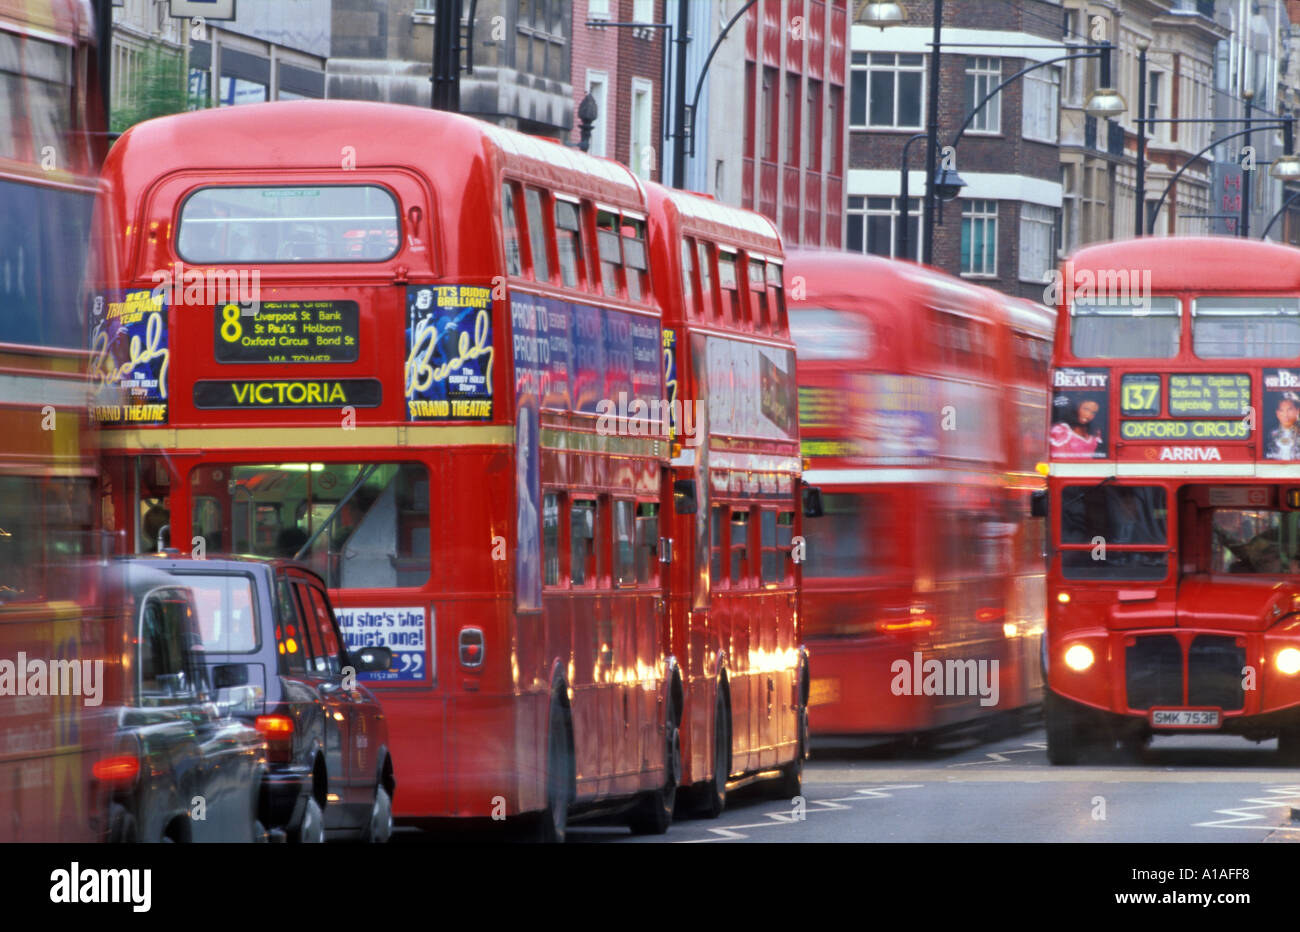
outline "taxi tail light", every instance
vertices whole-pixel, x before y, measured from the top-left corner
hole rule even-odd
[[[268,761],[272,763],[289,763],[292,759],[294,729],[294,720],[288,715],[263,715],[256,718],[255,727],[267,742]]]
[[[459,634],[459,658],[462,666],[472,669],[478,668],[483,665],[485,653],[485,647],[483,631],[475,627],[462,628]]]
[[[122,754],[100,759],[92,765],[92,776],[103,785],[118,787],[127,787],[134,784],[138,776],[140,768],[138,757],[128,754]]]

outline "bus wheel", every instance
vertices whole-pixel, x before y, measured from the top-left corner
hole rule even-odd
[[[1290,765],[1300,764],[1300,727],[1293,726],[1280,731],[1278,737],[1278,755],[1281,762]]]
[[[564,843],[567,833],[568,812],[571,799],[571,760],[572,750],[570,746],[568,721],[566,711],[557,694],[552,696],[549,715],[546,781],[547,805],[541,815],[538,835],[541,842],[555,844]]]
[[[780,797],[787,800],[791,800],[802,795],[802,780],[803,762],[806,755],[808,744],[808,718],[806,706],[799,709],[798,739],[795,758],[781,768],[781,778],[778,784],[780,788]]]
[[[723,691],[720,687],[715,700],[714,725],[713,780],[705,785],[702,802],[702,814],[709,818],[718,818],[725,808],[727,793],[726,785],[730,770],[731,735],[726,703]]]
[[[1044,719],[1047,742],[1047,758],[1052,765],[1075,765],[1091,752],[1097,744],[1096,728],[1098,723],[1090,721],[1091,716],[1071,702],[1057,695],[1049,689],[1045,689]]]
[[[677,789],[681,776],[681,760],[680,737],[675,706],[671,701],[667,709],[665,728],[666,735],[665,750],[665,781],[662,786],[644,796],[629,815],[628,824],[634,834],[664,834],[671,824],[676,801]]]

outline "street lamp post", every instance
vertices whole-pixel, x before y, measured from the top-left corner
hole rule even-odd
[[[900,172],[900,196],[899,217],[897,231],[898,248],[897,254],[906,259],[910,259],[910,206],[908,160],[910,149],[914,142],[927,138],[925,133],[918,133],[911,136],[906,142],[903,147]]]
[[[1249,238],[1249,224],[1252,187],[1248,174],[1243,167],[1242,178],[1241,211],[1239,226],[1239,237]],[[1252,144],[1253,90],[1247,88],[1242,95],[1245,101],[1245,130],[1244,145],[1249,149]]]
[[[1139,62],[1139,68],[1136,155],[1134,230],[1135,237],[1142,237],[1146,224],[1145,186],[1146,136],[1147,55],[1149,46],[1148,40],[1140,39],[1137,43]]]
[[[1270,177],[1283,182],[1300,180],[1300,158],[1294,154],[1294,116],[1289,115],[1277,122],[1260,125],[1255,124],[1251,115],[1246,118],[1247,127],[1233,132],[1210,143],[1195,154],[1172,176],[1150,214],[1145,235],[1154,235],[1155,221],[1165,200],[1184,172],[1212,149],[1222,143],[1234,139],[1245,137],[1258,130],[1282,130],[1284,138],[1283,147],[1286,153],[1273,160],[1269,173]],[[1242,122],[1237,118],[1171,118],[1157,120],[1153,119],[1147,122],[1165,122],[1174,124],[1193,123],[1221,123]],[[1243,191],[1243,208],[1248,205]]]
[[[927,132],[926,191],[923,212],[924,235],[922,239],[920,260],[924,264],[932,264],[934,215],[938,198],[954,198],[965,183],[955,171],[938,166],[938,90],[940,71],[943,0],[934,0],[933,38],[931,44]],[[1085,108],[1090,115],[1107,119],[1126,110],[1123,100],[1111,86],[1111,59],[1113,48],[1109,41],[1094,45],[1076,46],[1077,52],[1031,65],[1012,75],[987,94],[972,110],[954,138],[953,147],[957,145],[978,112],[1006,86],[1034,70],[1064,61],[1088,58],[1100,58],[1101,87],[1092,92]],[[870,0],[858,13],[856,23],[883,27],[903,24],[906,18],[899,4],[882,0]],[[900,183],[899,239],[904,256],[908,248],[910,218],[908,190],[907,158],[910,145],[923,135],[918,133],[906,142],[903,150]],[[1013,48],[1040,48],[1053,46],[967,43],[949,43],[950,46]]]

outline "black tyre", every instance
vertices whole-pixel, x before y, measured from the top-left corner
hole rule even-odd
[[[540,818],[538,837],[541,842],[553,844],[563,843],[566,839],[569,806],[572,798],[572,752],[567,712],[557,695],[552,695],[549,717],[546,782],[547,790],[547,805]]]
[[[1052,765],[1075,765],[1100,752],[1109,733],[1098,715],[1046,689],[1044,705],[1044,721],[1047,740],[1047,758]]]
[[[727,793],[726,786],[730,771],[731,749],[731,737],[730,724],[724,692],[719,688],[715,702],[713,760],[713,780],[705,785],[701,801],[701,813],[709,818],[718,818],[725,809]]]
[[[677,796],[677,788],[681,778],[681,751],[677,712],[674,704],[670,703],[667,708],[665,724],[665,781],[663,785],[642,798],[628,816],[628,825],[634,834],[665,834],[671,824]]]
[[[289,835],[289,841],[293,843],[323,843],[325,840],[323,812],[318,802],[314,797],[309,797],[300,825]]]
[[[1292,726],[1281,731],[1278,736],[1278,754],[1280,762],[1287,765],[1300,765],[1300,727]]]
[[[366,826],[363,830],[360,839],[363,843],[387,843],[391,838],[393,826],[392,803],[391,798],[386,788],[381,784],[377,784],[375,792],[375,796],[370,816]]]
[[[778,782],[780,798],[791,800],[802,795],[802,779],[803,763],[807,752],[808,742],[808,719],[806,707],[800,707],[798,714],[798,741],[795,758],[781,768],[781,777]]]

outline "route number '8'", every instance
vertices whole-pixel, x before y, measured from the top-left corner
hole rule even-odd
[[[236,342],[242,337],[242,326],[240,322],[240,310],[237,304],[226,304],[222,310],[223,321],[220,330],[223,340],[231,343]]]

